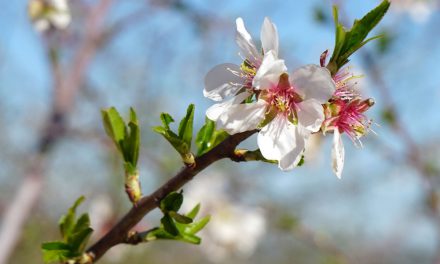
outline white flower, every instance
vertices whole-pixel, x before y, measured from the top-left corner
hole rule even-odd
[[[29,14],[37,31],[43,32],[46,31],[52,27],[58,29],[65,29],[70,24],[71,18],[70,10],[66,0],[30,0],[28,8]]]
[[[241,66],[230,64],[223,64],[216,67],[207,74],[205,82],[204,96],[219,102],[227,97],[233,97],[212,106],[206,112],[207,117],[216,122],[218,128],[223,129],[230,134],[234,134],[256,129],[261,127],[258,137],[258,144],[262,154],[266,159],[277,160],[281,169],[286,170],[292,169],[300,162],[306,139],[310,134],[319,130],[325,118],[322,105],[330,99],[335,89],[335,84],[326,68],[315,65],[307,65],[297,70],[289,78],[284,61],[278,58],[278,34],[275,26],[267,17],[262,25],[261,36],[263,54],[259,53],[249,34],[245,29],[242,19],[237,18],[237,35],[236,40],[244,60]]]
[[[234,133],[250,130],[245,127],[255,127],[257,124],[252,123],[253,120],[248,120],[244,117],[243,119],[229,120],[227,111],[239,111],[243,109],[246,113],[250,112],[258,116],[265,114],[258,112],[251,112],[255,109],[247,109],[250,106],[242,105],[241,102],[253,94],[253,89],[252,85],[254,77],[261,65],[265,54],[271,51],[276,57],[278,54],[278,35],[276,27],[268,18],[264,20],[261,31],[261,40],[263,53],[259,52],[250,35],[247,31],[241,18],[236,19],[236,42],[240,49],[240,54],[244,62],[240,65],[229,63],[222,64],[215,67],[206,75],[205,82],[204,96],[216,101],[221,101],[228,97],[232,97],[226,101],[215,105],[208,109],[206,115],[212,120],[218,120],[227,119],[219,122],[226,124],[240,122],[234,126],[241,128]]]
[[[214,106],[210,108],[208,117],[217,121],[218,128],[226,130],[230,134],[256,129],[263,123],[261,130],[258,135],[258,145],[262,154],[266,159],[279,161],[279,167],[283,170],[293,169],[299,163],[306,141],[311,132],[317,132],[325,118],[322,105],[330,99],[335,90],[335,84],[326,68],[315,65],[307,65],[298,69],[289,77],[284,61],[277,58],[275,52],[269,51],[266,55],[253,81],[253,86],[259,94],[256,102],[250,103],[241,103],[248,95],[244,93],[237,96],[232,100]]]
[[[267,56],[261,67],[260,71],[254,79],[254,84],[257,89],[261,90],[259,101],[264,101],[266,104],[266,112],[269,111],[275,114],[275,117],[266,125],[261,130],[258,135],[258,145],[263,156],[267,159],[279,161],[279,167],[283,170],[293,169],[298,164],[301,159],[301,155],[304,149],[306,140],[312,132],[317,132],[325,118],[322,105],[330,99],[335,89],[335,85],[328,70],[326,68],[315,65],[307,65],[300,68],[293,72],[291,76],[287,75],[280,66],[280,61],[273,56]]]

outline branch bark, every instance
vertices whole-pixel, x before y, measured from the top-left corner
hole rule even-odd
[[[236,156],[234,152],[237,145],[255,133],[255,130],[241,133],[230,136],[221,143],[205,154],[195,159],[195,166],[185,166],[172,178],[160,187],[154,192],[148,196],[143,197],[138,203],[137,206],[133,207],[108,233],[87,250],[87,254],[92,257],[94,262],[100,259],[108,250],[114,246],[125,242],[128,238],[130,230],[146,215],[158,206],[161,200],[167,196],[170,192],[178,190],[188,182],[201,171],[213,163],[224,158],[232,158]]]

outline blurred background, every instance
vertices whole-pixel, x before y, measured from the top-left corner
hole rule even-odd
[[[68,0],[69,16],[55,19],[52,26],[28,18],[28,0],[1,1],[0,18],[0,263],[42,263],[40,243],[60,239],[57,220],[80,195],[88,199],[79,211],[89,211],[94,231],[92,242],[102,236],[131,206],[124,193],[121,161],[112,144],[106,137],[101,123],[100,108],[114,106],[126,115],[131,105],[137,110],[142,125],[141,180],[144,194],[150,193],[172,176],[181,166],[179,157],[161,136],[152,132],[151,127],[160,124],[159,114],[166,111],[179,120],[189,103],[196,103],[196,129],[204,123],[204,112],[213,102],[203,97],[204,76],[214,65],[226,62],[241,63],[234,39],[236,18],[241,16],[257,43],[263,18],[268,15],[279,29],[281,54],[290,70],[308,63],[319,63],[320,54],[334,45],[334,30],[330,7],[335,3],[340,6],[342,20],[351,23],[378,4],[376,0],[354,1],[278,1],[123,0]],[[366,113],[374,120],[373,131],[362,139],[364,148],[356,148],[345,136],[346,160],[342,180],[338,180],[331,171],[331,137],[314,139],[303,166],[287,173],[281,171],[274,165],[252,162],[238,164],[224,159],[204,171],[185,187],[185,209],[201,201],[204,214],[212,214],[212,220],[201,234],[203,243],[199,246],[170,241],[162,241],[136,246],[118,246],[110,250],[100,263],[394,263],[440,263],[440,214],[438,205],[440,166],[440,72],[438,64],[440,57],[440,3],[435,0],[394,0],[389,12],[373,33],[385,36],[369,44],[353,56],[350,64],[354,72],[366,75],[358,83],[365,97],[373,97],[377,104]],[[155,211],[142,221],[139,228],[158,226],[160,214]],[[255,149],[255,137],[244,143]]]

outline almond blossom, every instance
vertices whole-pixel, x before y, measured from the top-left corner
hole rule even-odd
[[[317,65],[307,65],[295,70],[290,77],[280,65],[282,60],[275,59],[275,56],[267,56],[264,61],[259,72],[254,80],[254,84],[255,88],[261,91],[259,98],[256,104],[263,103],[266,115],[263,125],[258,135],[258,145],[262,154],[266,159],[279,161],[279,168],[283,170],[289,170],[294,168],[300,162],[305,143],[311,133],[319,131],[322,123],[325,118],[322,105],[330,99],[335,90],[335,85],[328,70]]]
[[[70,24],[71,18],[70,10],[68,4],[67,0],[30,0],[28,7],[29,16],[31,18],[35,28],[37,31],[42,32],[49,30],[52,27],[58,29],[65,29]]]
[[[319,131],[321,125],[325,118],[322,105],[330,99],[335,90],[335,84],[326,68],[315,65],[307,65],[296,70],[289,76],[283,60],[277,58],[275,52],[269,51],[265,55],[258,71],[254,77],[252,85],[255,89],[257,100],[254,102],[242,103],[249,95],[244,93],[236,95],[234,104],[224,104],[215,108],[220,114],[216,116],[212,115],[212,110],[207,112],[208,117],[216,121],[219,128],[225,130],[231,134],[261,128],[258,137],[258,145],[262,154],[266,159],[278,161],[279,168],[283,170],[293,169],[300,161],[306,140],[311,133]]]
[[[344,164],[345,153],[341,135],[343,133],[347,134],[356,146],[363,146],[359,138],[367,133],[370,129],[371,120],[366,117],[364,112],[368,110],[374,103],[373,99],[369,99],[363,100],[361,96],[353,87],[356,84],[350,81],[358,76],[351,75],[347,69],[342,69],[333,77],[337,88],[331,100],[325,107],[325,111],[326,119],[323,123],[322,129],[324,133],[328,131],[333,131],[332,164],[333,171],[338,178],[341,178]]]
[[[215,101],[221,101],[228,97],[232,97],[225,101],[214,105],[207,110],[207,116],[212,120],[221,120],[227,118],[228,114],[224,112],[231,108],[238,111],[244,107],[247,111],[248,106],[242,105],[241,102],[253,94],[253,80],[262,63],[264,56],[271,50],[276,57],[278,56],[278,35],[276,27],[268,18],[265,18],[261,29],[262,54],[257,48],[245,27],[242,18],[237,18],[236,23],[236,42],[240,49],[240,55],[244,62],[240,65],[229,63],[221,64],[215,67],[206,75],[205,82],[205,88],[203,92],[205,96]],[[241,123],[234,127],[240,127],[240,129],[228,129],[228,125],[224,122],[220,121],[230,133],[236,133],[249,130],[249,127],[256,127],[258,118],[252,119],[243,118],[234,121],[234,124]],[[258,117],[264,116],[263,112],[257,110],[254,114]]]

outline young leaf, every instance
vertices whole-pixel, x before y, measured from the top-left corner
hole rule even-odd
[[[67,261],[71,256],[70,251],[70,246],[64,242],[60,242],[56,241],[58,242],[47,242],[42,244],[43,261],[46,263],[63,262]]]
[[[189,224],[193,222],[194,221],[190,218],[186,216],[180,214],[174,211],[170,211],[169,214],[173,219],[179,223],[184,224]]]
[[[189,149],[191,148],[192,137],[193,129],[194,109],[194,104],[190,104],[187,109],[187,111],[186,115],[181,121],[179,125],[178,133],[180,138],[187,144]]]
[[[176,238],[167,232],[162,228],[156,228],[149,232],[148,233],[144,239],[147,241],[152,241],[158,239],[172,239]]]
[[[170,216],[170,215],[166,213],[161,219],[161,222],[163,226],[164,230],[173,236],[175,236],[179,235],[179,231],[176,226],[173,220]]]
[[[89,227],[90,226],[90,222],[89,215],[86,213],[85,213],[81,215],[76,222],[75,226],[72,233],[76,233],[81,231]]]
[[[166,130],[170,130],[169,124],[175,121],[174,120],[172,117],[172,116],[167,113],[161,113],[160,117],[164,127],[165,127]]]
[[[125,161],[129,162],[134,166],[132,167],[137,167],[138,157],[139,157],[140,139],[140,130],[138,125],[137,122],[130,121],[128,124],[129,130],[128,136],[124,142]]]
[[[201,238],[197,236],[190,234],[182,234],[182,237],[179,239],[185,242],[193,244],[197,244],[197,245],[201,243]]]
[[[345,64],[349,61],[350,56],[368,42],[374,39],[378,38],[378,36],[367,39],[366,38],[371,30],[379,23],[389,8],[390,4],[389,0],[384,0],[376,7],[359,20],[355,20],[351,29],[347,31],[339,21],[338,12],[337,7],[334,7],[333,12],[335,23],[335,34],[336,34],[334,51],[327,67],[333,75]]]
[[[209,215],[204,217],[198,221],[188,225],[185,230],[185,233],[190,234],[195,234],[205,227],[209,222],[210,221],[210,217]]]
[[[385,0],[375,8],[368,13],[361,19],[355,21],[351,29],[347,34],[347,39],[344,43],[343,52],[347,54],[347,57],[357,50],[360,46],[371,30],[378,24],[385,14],[390,6],[390,2],[387,0]],[[368,39],[365,43],[369,41]]]
[[[68,211],[67,215],[63,215],[59,221],[59,227],[64,241],[59,241],[44,243],[42,245],[43,255],[44,261],[48,263],[53,262],[65,262],[68,260],[73,260],[80,257],[85,249],[87,243],[90,236],[93,231],[90,227],[90,222],[88,214],[83,214],[76,220],[76,208],[84,201],[84,197],[82,195]]]
[[[101,110],[104,126],[105,130],[107,134],[114,142],[118,149],[122,152],[123,150],[121,147],[121,143],[124,139],[126,134],[126,129],[125,124],[122,118],[116,109],[116,108],[112,107],[110,108]]]
[[[162,135],[176,150],[182,157],[187,154],[190,153],[190,149],[186,142],[185,142],[180,138],[175,133],[170,130],[167,130],[166,128],[158,126],[159,127],[153,127],[153,131],[154,131]]]
[[[71,234],[75,226],[76,210],[77,207],[85,200],[85,196],[81,196],[75,201],[74,205],[70,208],[69,209],[67,214],[62,216],[59,221],[59,226],[62,237],[67,241],[67,236],[68,238]]]
[[[197,215],[200,209],[200,203],[198,203],[190,212],[186,214],[186,216],[192,219],[196,219],[195,218]]]
[[[196,143],[198,150],[197,155],[199,156],[205,152],[209,147],[209,144],[215,130],[215,122],[207,118],[206,118],[204,126],[201,128],[197,134],[196,139]]]
[[[198,148],[197,154],[198,156],[202,155],[210,150],[216,146],[224,140],[229,136],[225,131],[221,130],[216,130],[215,127],[215,122],[206,118],[205,123],[205,124],[200,130],[197,135],[196,139],[196,143]]]
[[[83,251],[84,251],[88,241],[93,231],[93,229],[89,227],[86,228],[76,233],[72,234],[71,238],[70,236],[68,242],[72,250],[72,252],[77,254],[77,256],[80,256]]]
[[[183,202],[183,196],[181,192],[180,193],[176,192],[171,192],[171,193],[167,195],[164,199],[162,199],[160,203],[160,207],[162,211],[167,212],[172,211],[177,212],[180,208]]]

